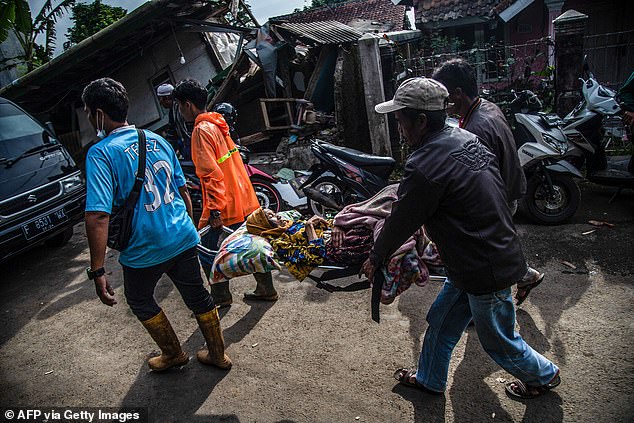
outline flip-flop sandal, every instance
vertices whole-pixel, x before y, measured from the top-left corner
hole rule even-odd
[[[393,377],[401,384],[408,387],[418,389],[424,392],[435,395],[441,395],[444,393],[431,390],[418,383],[416,380],[417,369],[400,368],[394,372]]]
[[[533,283],[525,286],[520,287],[518,286],[518,290],[515,296],[516,302],[516,306],[520,305],[525,301],[532,289],[536,288],[543,280],[546,274],[541,273],[537,280]],[[520,290],[524,292],[520,296]]]
[[[505,389],[508,395],[514,398],[527,399],[535,398],[542,395],[558,386],[562,382],[558,371],[553,380],[547,384],[536,387],[529,386],[519,380],[506,384]]]

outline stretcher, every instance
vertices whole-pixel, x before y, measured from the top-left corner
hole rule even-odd
[[[381,290],[384,281],[382,272],[377,272],[375,278],[377,283],[372,284],[366,279],[343,286],[330,283],[332,281],[359,275],[362,264],[356,264],[349,266],[344,266],[332,263],[319,265],[307,276],[312,280],[317,288],[326,290],[328,292],[353,292],[362,290],[372,288],[372,297],[371,301],[372,315],[373,320],[379,323],[379,309]],[[431,274],[431,268],[429,279],[433,282],[444,282],[446,278],[443,268],[433,268],[438,274]],[[197,251],[213,260],[218,251],[210,249],[198,243]],[[211,227],[207,226],[198,231],[201,237],[209,231]],[[222,230],[228,235],[233,233],[233,230],[223,225]]]

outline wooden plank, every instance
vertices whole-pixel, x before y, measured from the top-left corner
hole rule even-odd
[[[258,132],[253,134],[252,134],[241,138],[240,140],[242,145],[249,145],[254,143],[268,140],[270,137],[266,134],[263,132]]]
[[[268,115],[268,110],[266,104],[265,99],[260,99],[260,103],[262,111],[262,114],[266,130],[271,129],[270,122]]]
[[[296,99],[292,98],[273,98],[275,99],[267,98],[259,99],[261,107],[266,130],[272,130],[291,129],[293,122],[293,110],[290,103],[295,104]],[[267,103],[272,104],[284,103],[286,110],[286,115],[280,115],[280,117],[286,117],[288,121],[289,125],[273,126],[271,125],[269,116],[268,111]]]
[[[360,38],[358,44],[365,97],[366,109],[369,125],[370,138],[372,147],[373,154],[384,156],[392,156],[390,141],[388,122],[386,114],[379,114],[374,109],[375,105],[385,101],[384,90],[378,39],[368,34]]]

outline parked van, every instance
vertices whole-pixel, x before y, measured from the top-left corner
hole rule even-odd
[[[43,242],[51,246],[62,246],[72,237],[73,226],[83,218],[86,194],[85,181],[79,169],[68,152],[58,141],[52,127],[44,126],[13,102],[0,97],[0,262]]]

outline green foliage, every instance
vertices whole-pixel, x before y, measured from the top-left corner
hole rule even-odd
[[[30,26],[31,20],[29,6],[27,0],[0,0],[0,43],[4,42],[8,36],[8,31],[15,28],[16,29],[23,32]]]
[[[33,18],[27,0],[0,0],[2,8],[0,13],[5,19],[0,26],[5,25],[14,32],[23,51],[21,55],[6,59],[1,64],[3,69],[15,67],[21,69],[23,64],[27,73],[47,62],[52,58],[55,49],[56,35],[55,24],[62,15],[75,4],[76,0],[63,0],[54,5],[52,0],[46,0],[37,15]],[[39,36],[44,36],[44,43],[40,44],[36,41]]]
[[[74,23],[66,34],[68,41],[64,43],[64,49],[66,50],[78,43],[117,21],[127,14],[127,10],[123,8],[110,6],[101,3],[101,0],[96,0],[90,4],[79,3],[73,6],[71,19]]]
[[[460,51],[464,47],[464,42],[462,39],[455,37],[451,37],[439,34],[440,33],[435,33],[428,36],[426,44],[433,54],[448,53],[452,53]]]

